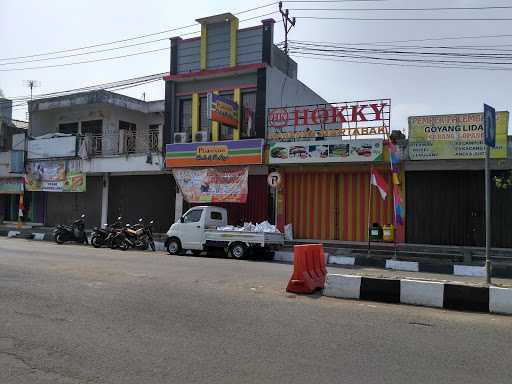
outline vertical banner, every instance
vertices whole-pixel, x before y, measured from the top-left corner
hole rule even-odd
[[[180,189],[186,201],[190,203],[208,203],[223,202],[246,203],[248,190],[248,167],[216,167],[212,168],[191,169],[189,168],[173,169],[173,174]]]

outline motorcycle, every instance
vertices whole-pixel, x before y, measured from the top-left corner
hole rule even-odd
[[[138,223],[134,225],[126,224],[125,228],[123,229],[122,234],[122,242],[127,245],[141,250],[147,250],[149,246],[154,251],[156,250],[152,230],[153,221],[151,221],[146,225],[141,218]]]
[[[80,243],[88,244],[88,240],[85,231],[85,214],[82,214],[80,218],[73,221],[71,225],[59,225],[55,228],[53,232],[54,238],[57,244],[62,244],[69,241],[74,241]]]
[[[116,235],[116,231],[122,228],[122,217],[118,217],[114,223],[109,226],[108,224],[104,224],[104,228],[96,227],[93,229],[93,233],[91,239],[91,243],[95,248],[99,248],[105,245],[106,246],[112,247],[112,241],[115,235]]]

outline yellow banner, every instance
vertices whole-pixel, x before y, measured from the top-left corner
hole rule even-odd
[[[483,159],[485,155],[483,113],[472,113],[470,114],[462,114],[409,117],[409,155],[412,160],[462,159]],[[491,148],[490,154],[491,158],[507,158],[507,140],[509,111],[496,113],[496,148]]]

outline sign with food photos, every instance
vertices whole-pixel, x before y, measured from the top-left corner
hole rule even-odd
[[[269,160],[269,164],[322,163],[364,162],[374,162],[383,160],[383,139],[362,139],[360,140],[327,140],[296,142],[278,142],[270,145]]]

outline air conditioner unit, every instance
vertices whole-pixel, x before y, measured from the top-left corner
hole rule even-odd
[[[188,137],[189,137],[188,133],[184,132],[177,132],[175,133],[174,134],[174,143],[184,143],[188,142]]]
[[[195,136],[195,141],[198,142],[206,142],[210,141],[208,131],[198,131]]]

